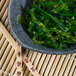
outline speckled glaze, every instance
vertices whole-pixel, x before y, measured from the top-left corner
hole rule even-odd
[[[59,50],[54,49],[50,48],[46,48],[40,45],[35,45],[34,43],[27,34],[26,31],[25,33],[21,25],[16,23],[18,23],[17,17],[16,19],[17,15],[21,15],[22,13],[22,8],[27,8],[25,7],[31,6],[32,0],[10,0],[10,3],[8,9],[8,17],[9,25],[11,32],[13,36],[20,44],[22,46],[25,48],[27,48],[34,51],[48,54],[67,54],[76,53],[76,45],[73,46],[67,49]]]

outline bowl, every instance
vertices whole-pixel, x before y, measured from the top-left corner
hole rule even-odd
[[[37,51],[35,52],[39,52],[47,54],[58,54],[56,55],[61,54],[69,54],[76,53],[76,45],[74,45],[69,48],[61,50],[59,50],[51,48],[46,48],[40,45],[35,45],[35,44],[25,31],[23,29],[21,25],[19,23],[18,25],[17,15],[21,15],[23,11],[22,10],[26,8],[31,7],[32,1],[34,0],[10,0],[10,3],[8,9],[8,17],[9,25],[11,32],[13,36],[16,40],[22,47],[27,48],[30,50]]]

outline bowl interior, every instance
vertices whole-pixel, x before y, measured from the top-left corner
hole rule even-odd
[[[31,4],[33,0],[10,0],[10,2],[8,10],[8,17],[9,25],[11,32],[12,33],[14,38],[25,48],[27,48],[31,50],[34,50],[35,51],[44,53],[49,54],[63,54],[76,53],[76,45],[69,47],[71,48],[60,50],[58,50],[50,48],[46,48],[40,45],[35,45],[33,41],[31,39],[23,29],[21,25],[19,23],[18,25],[17,15],[20,15],[24,12],[22,10],[26,8],[32,7],[31,6]]]

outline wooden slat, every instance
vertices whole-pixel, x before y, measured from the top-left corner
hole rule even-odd
[[[30,60],[33,54],[33,51],[29,51],[28,55],[27,56],[29,60]],[[26,51],[26,50],[25,49],[25,51]]]
[[[10,29],[8,25],[7,28],[9,33],[10,33]]]
[[[3,45],[0,51],[1,51],[0,58],[2,56],[8,44],[8,41],[6,40]]]
[[[22,68],[23,72],[23,76],[25,76],[25,71],[27,68],[25,64],[24,63]]]
[[[49,74],[49,76],[53,76],[53,72],[55,76],[56,76],[58,75],[54,73],[55,69],[60,70],[55,67],[59,65],[56,64],[60,64],[58,62],[60,58],[60,55],[57,55],[55,60],[52,66],[51,70]]]
[[[27,48],[25,51],[25,55],[28,57],[30,55],[30,57],[28,59],[30,60],[32,55],[29,54],[31,53],[31,52],[34,53],[31,51],[29,51]],[[26,69],[28,68],[24,65],[26,64],[22,65],[25,66],[23,73],[23,76],[28,75],[29,69]]]
[[[34,66],[34,68],[36,68],[38,63],[40,59],[42,54],[40,53],[39,52],[33,64]]]
[[[33,52],[34,51],[29,51],[27,57],[30,57],[28,59],[30,60],[32,56]],[[25,67],[26,72],[23,74],[26,75],[29,73],[29,69],[26,69]]]
[[[47,66],[50,59],[51,55],[47,55],[47,57],[46,57],[44,62],[40,71],[41,76],[42,76]]]
[[[14,45],[15,44],[11,45],[15,47],[13,48],[17,50],[16,43],[9,33],[7,31],[2,25],[1,23],[0,27],[1,26],[0,28],[5,36],[7,36],[5,37],[9,36],[8,39],[8,41],[9,39],[12,44],[12,41],[16,44]],[[5,31],[6,33],[5,35],[4,33]],[[4,68],[1,69],[4,70]],[[28,67],[29,67],[29,66],[28,65]],[[30,70],[31,72],[31,69]],[[2,73],[1,74],[2,76]],[[34,73],[33,72],[33,74],[34,74]]]
[[[46,54],[43,54],[42,57],[41,57],[39,62],[40,62],[37,66],[37,71],[39,72],[44,61],[46,56]],[[29,76],[32,76],[31,72],[30,74],[29,72]]]
[[[13,66],[10,71],[11,74],[14,74],[14,70],[15,71],[17,67],[16,64],[16,59],[13,63]]]
[[[17,46],[16,54],[17,52],[17,64],[16,62],[17,69],[16,76],[20,76],[18,75],[23,76],[22,67],[22,47],[17,43],[16,47]]]
[[[11,58],[10,54],[11,55],[10,53],[6,59],[6,62],[3,64],[2,69],[4,71],[6,69],[9,62]],[[0,73],[0,76],[2,76],[2,73]],[[14,49],[9,50],[12,51]]]
[[[29,72],[30,72],[28,68],[27,68],[24,74],[24,76],[28,76]]]
[[[23,56],[23,60],[26,65],[31,72],[33,76],[40,76],[37,71],[33,68],[33,65],[29,62],[28,58],[24,55]],[[24,60],[27,59],[27,61]]]
[[[76,54],[72,54],[71,58],[72,57],[71,59],[70,57],[70,59],[67,66],[65,71],[64,76],[68,76],[69,71],[72,65],[75,55]]]
[[[16,43],[12,37],[5,28],[0,21],[0,29],[4,35],[10,43],[14,48],[15,50],[16,48]]]
[[[12,67],[14,62],[15,62],[16,56],[16,54],[13,49],[11,55],[12,53],[12,57],[6,69],[6,73],[7,71],[9,73]],[[3,75],[6,76],[6,74]]]
[[[2,37],[2,33],[0,31],[0,41]]]
[[[38,53],[37,56],[37,60],[36,58],[33,63],[35,70],[36,68],[36,67],[41,56],[41,53]],[[29,70],[27,69],[25,73],[26,74],[24,75],[29,74]]]
[[[3,36],[0,42],[0,49],[3,44],[6,38]]]
[[[50,68],[51,68],[56,56],[57,55],[52,55],[52,56],[47,67],[45,73],[44,71],[44,76],[48,76],[48,74],[50,70]]]
[[[37,71],[39,72],[45,59],[46,55],[47,54],[43,54],[39,62],[40,62],[37,67]]]
[[[37,52],[34,52],[31,58],[30,58],[32,63],[34,62],[35,58],[37,56]],[[32,74],[31,73],[27,73],[27,74],[29,74],[28,76],[32,76]],[[29,72],[28,68],[25,73],[26,75],[26,72]],[[28,70],[28,71],[27,71]]]
[[[76,67],[75,65],[75,70],[73,74],[73,76],[76,76]]]
[[[70,68],[69,76],[72,76],[74,69],[76,66],[76,59],[73,63],[71,70]]]
[[[2,9],[0,13],[0,19],[2,17],[4,13],[7,8],[8,4],[10,0],[6,0],[5,4]]]
[[[26,68],[26,70],[24,74],[24,76],[28,76],[29,72],[30,72],[28,68]]]
[[[4,26],[7,28],[8,26],[8,19],[6,19],[4,23]],[[9,29],[7,29],[7,30],[8,30]]]
[[[9,59],[11,59],[13,52],[14,54],[14,50],[13,47],[10,51],[9,56],[8,54],[8,59],[6,60],[9,60],[8,65],[10,61]],[[2,75],[5,76],[6,76],[6,74]],[[11,64],[13,63],[11,60]],[[9,66],[11,67],[11,65]],[[8,66],[7,65],[7,67],[8,67]],[[7,72],[8,72],[8,71],[7,70]]]
[[[6,0],[1,0],[0,5],[0,9],[1,9]]]
[[[54,75],[58,76],[58,74],[62,65],[63,61],[64,61],[65,55],[62,55],[62,56],[59,61],[55,71]],[[52,69],[51,68],[51,70],[52,70]]]
[[[6,9],[4,14],[1,20],[2,22],[3,23],[4,23],[7,17],[7,9]]]
[[[32,56],[31,61],[33,63],[37,55],[37,52],[34,52]]]
[[[30,50],[29,49],[25,49],[24,52],[26,56],[27,56]]]
[[[2,66],[4,62],[7,57],[8,53],[11,48],[11,44],[10,46],[9,44],[3,55],[0,63],[2,64],[0,66]]]
[[[67,57],[65,57],[63,64],[60,70],[59,76],[62,76],[64,72],[67,65],[70,58],[68,58],[68,57],[72,56],[70,54],[66,56],[69,56]]]

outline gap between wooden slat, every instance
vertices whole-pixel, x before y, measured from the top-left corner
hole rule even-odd
[[[44,62],[42,66],[40,71],[40,75],[43,76],[44,70],[45,72],[45,69],[47,66],[50,59],[51,55],[47,55],[47,57],[46,57]]]
[[[23,76],[25,76],[27,68],[25,64],[23,66]],[[26,49],[25,52],[26,57],[28,57],[29,51],[31,50]],[[25,65],[25,69],[24,67]]]
[[[41,52],[40,54],[39,52],[34,62],[33,63],[35,70],[36,68],[36,67],[41,56]],[[29,70],[27,68],[25,75],[28,74],[29,74]]]
[[[28,55],[29,51],[29,49],[25,49],[24,52],[26,56]]]
[[[5,71],[5,69],[6,69],[9,62],[11,58],[11,54],[10,54],[13,49],[11,49],[9,55],[8,53],[8,57],[7,57],[5,62],[2,67],[2,70]],[[2,76],[2,73],[0,73],[0,76]]]
[[[4,36],[3,36],[1,40],[0,41],[0,50],[2,46],[6,39]]]
[[[26,75],[27,76],[28,74],[29,69],[33,75],[35,76],[37,76],[35,75],[40,76],[36,70],[34,71],[36,72],[32,72],[31,69],[31,67],[33,67],[31,63],[25,63],[25,61],[24,60],[27,59],[25,55],[23,55],[23,59],[24,62],[27,66],[28,67],[27,70],[26,70],[24,75]],[[30,60],[31,59],[27,60],[30,61]]]
[[[25,75],[29,74],[29,70],[27,68],[24,74]],[[34,57],[30,57],[34,59],[35,55],[33,54]],[[30,60],[32,64],[34,60],[31,61],[32,60]],[[34,51],[34,53],[35,53],[35,52]]]
[[[27,68],[25,64],[24,63],[22,68],[23,72],[23,76],[25,76],[25,71]]]
[[[58,76],[58,74],[62,65],[63,62],[66,55],[62,55],[59,61],[55,71],[54,74],[54,75]]]
[[[13,52],[14,54],[14,49],[12,48],[9,53],[9,54],[7,58],[9,59],[10,57],[10,59],[7,66],[8,67],[10,61],[12,57]],[[6,74],[2,75],[5,76],[6,76]],[[11,65],[10,66],[11,68]],[[6,68],[6,69],[7,69],[8,68]],[[6,71],[6,70],[5,69],[5,71]],[[8,73],[9,73],[9,72],[8,71]]]
[[[33,52],[31,51],[29,51],[27,55],[28,59],[30,60],[32,56]],[[24,73],[23,72],[23,76],[24,76],[28,74],[29,70],[29,68],[28,70],[26,66]]]
[[[33,51],[29,51],[28,56],[27,56],[29,60],[30,60],[33,54]]]
[[[33,61],[34,68],[36,68],[39,61],[42,55],[41,53],[38,53],[36,58],[34,62]]]
[[[10,34],[10,29],[8,24],[7,29]]]
[[[69,71],[73,62],[75,55],[76,54],[72,54],[71,58],[72,56],[72,59],[70,59],[67,66],[65,71],[64,76],[68,76]]]
[[[23,70],[23,76],[24,76],[25,69],[27,68],[26,65],[23,63],[22,70]],[[14,70],[17,66],[15,66],[15,65],[13,66]],[[15,75],[16,75],[17,69],[15,70]],[[28,54],[28,53],[26,53],[26,54],[24,53],[27,56],[26,54]],[[11,70],[11,72],[13,71]],[[27,49],[26,49],[27,52]],[[15,54],[16,54],[16,53]],[[16,64],[16,63],[15,63]],[[14,67],[15,67],[15,68]]]
[[[33,63],[37,55],[37,52],[34,52],[31,58],[31,63]]]
[[[0,5],[0,10],[5,2],[5,0],[1,0]]]
[[[5,28],[1,22],[0,23],[0,29],[4,35],[10,43],[14,48],[16,51],[16,43],[12,37]]]
[[[8,45],[2,57],[0,64],[1,64],[0,66],[1,68],[6,58],[8,53],[11,48],[11,45]]]
[[[53,76],[53,74],[55,70],[57,67],[56,67],[61,56],[62,55],[57,55],[54,61],[50,71],[48,76]],[[56,76],[56,74],[54,75]]]
[[[27,68],[25,64],[24,63],[22,70],[23,68],[23,76],[25,76],[25,75]],[[29,51],[30,50],[26,49],[24,55],[25,53],[26,57],[28,57]],[[24,67],[25,65],[25,69]]]
[[[4,23],[7,17],[7,9],[6,9],[4,14],[1,20],[2,22],[3,23]]]
[[[50,68],[51,68],[56,56],[57,55],[52,55],[51,60],[50,58],[49,64],[48,64],[46,69],[43,75],[43,76],[47,76],[50,70]]]
[[[8,19],[6,19],[4,23],[4,26],[7,28],[8,26]],[[8,30],[9,29],[7,29],[7,30]]]
[[[29,72],[30,72],[28,68],[26,68],[24,75],[24,76],[28,76]]]
[[[31,58],[31,63],[33,63],[34,62],[36,57],[37,57],[37,52],[34,52]],[[29,76],[32,76],[31,72],[30,71]],[[26,70],[26,72],[27,72],[27,71]]]
[[[29,60],[31,59],[33,52],[31,51],[29,51],[27,56]],[[27,75],[29,73],[29,69],[26,68],[25,71],[24,75]]]
[[[76,66],[76,60],[74,61],[69,73],[69,76],[72,76],[73,74],[74,69]]]
[[[37,67],[37,71],[39,72],[44,61],[46,56],[46,54],[43,54],[41,58]]]
[[[60,70],[59,75],[59,76],[63,76],[63,74],[67,65],[68,62],[70,58],[67,57],[70,56],[68,57],[72,56],[69,54],[65,56],[68,56],[66,57],[65,57],[64,61]]]
[[[76,67],[75,65],[75,70],[73,74],[73,76],[76,76]]]
[[[6,40],[3,45],[1,49],[0,50],[0,54],[1,52],[0,56],[1,58],[3,54],[8,45],[9,42]]]
[[[12,55],[12,56],[10,61],[5,71],[9,73],[11,69],[16,58],[16,54],[13,48],[11,55]],[[6,76],[6,74],[3,75]]]
[[[32,74],[32,75],[36,76],[40,76],[38,72],[36,71],[37,70],[33,71],[31,69],[33,66],[25,55],[23,55],[23,61],[26,65]],[[28,63],[26,62],[25,61],[26,58],[29,62]]]
[[[11,74],[14,74],[14,72],[16,69],[17,68],[16,63],[16,58],[13,64],[12,69],[10,71]]]
[[[46,56],[46,54],[43,54],[41,57],[37,66],[37,71],[39,72],[44,61]],[[28,76],[32,76],[32,74],[30,72]]]
[[[1,39],[3,34],[2,34],[0,30],[0,41]]]
[[[17,50],[16,45],[15,47],[16,43],[14,40],[5,28],[0,21],[1,26],[0,24],[0,29],[7,39],[14,48],[15,49]],[[29,67],[28,65],[27,67]],[[13,43],[14,43],[14,44],[13,45]],[[30,64],[31,64],[31,63],[30,62]],[[31,70],[30,69],[30,71],[31,71]],[[34,73],[33,72],[33,74],[34,74]]]
[[[0,13],[0,19],[2,17],[7,7],[10,0],[6,0],[5,4],[2,9]]]

